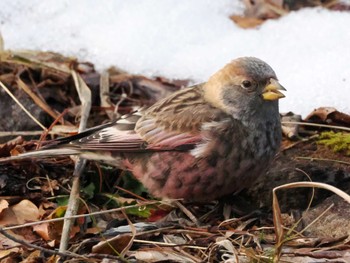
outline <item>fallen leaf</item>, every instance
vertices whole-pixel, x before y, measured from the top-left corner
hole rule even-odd
[[[39,250],[33,250],[35,251],[31,252],[29,256],[25,258],[26,259],[20,262],[22,263],[29,263],[40,262],[42,261],[40,253],[42,252]]]
[[[15,215],[19,224],[21,224],[25,223],[29,221],[37,221],[40,215],[38,207],[30,201],[28,200],[22,200],[22,201],[15,205],[11,207],[11,208]]]
[[[48,227],[48,223],[45,223],[41,224],[33,226],[33,231],[45,240],[47,241],[52,239],[50,237],[49,234]]]
[[[11,254],[14,253],[18,253],[20,249],[18,247],[14,247],[14,248],[3,250],[0,251],[0,260],[6,258]]]
[[[244,29],[253,28],[254,28],[262,24],[265,21],[262,19],[252,17],[248,17],[236,15],[233,15],[229,18],[236,24],[240,27]]]
[[[350,127],[350,115],[337,111],[335,108],[331,107],[321,107],[316,109],[307,116],[305,120],[307,121],[319,123],[323,123],[331,125],[340,125]]]
[[[122,234],[107,240],[99,242],[99,243],[92,247],[92,252],[95,253],[110,254],[114,254],[121,253],[124,249],[124,248],[128,246],[130,241],[133,237],[129,234]]]
[[[1,213],[4,209],[5,209],[9,207],[9,204],[6,200],[2,199],[0,201],[0,215]]]
[[[0,215],[0,226],[14,225],[18,224],[18,221],[16,216],[11,207],[10,207],[6,209],[3,209],[2,213]]]

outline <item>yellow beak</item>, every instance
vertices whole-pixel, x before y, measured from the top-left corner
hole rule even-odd
[[[286,89],[276,80],[272,78],[271,77],[269,84],[265,86],[265,87],[262,93],[262,96],[264,100],[277,100],[286,96],[278,90],[282,90],[286,91]]]

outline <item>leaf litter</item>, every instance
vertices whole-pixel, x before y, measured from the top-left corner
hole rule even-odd
[[[246,262],[250,261],[271,262],[277,257],[281,260],[292,257],[304,258],[309,257],[334,259],[345,258],[348,250],[348,237],[329,237],[317,236],[317,229],[311,237],[293,230],[286,239],[287,229],[292,229],[299,219],[291,217],[291,208],[296,209],[293,205],[284,204],[283,210],[278,214],[282,216],[275,225],[279,226],[282,246],[276,247],[276,238],[268,203],[263,204],[259,212],[253,210],[264,201],[254,195],[254,191],[244,200],[223,200],[225,209],[220,202],[203,204],[185,203],[185,205],[199,221],[202,226],[196,227],[186,215],[171,204],[160,202],[148,205],[149,196],[137,181],[130,176],[122,176],[118,169],[94,163],[89,163],[84,175],[81,197],[84,201],[78,214],[89,214],[89,212],[128,206],[123,212],[114,212],[77,219],[72,231],[69,250],[75,253],[86,255],[97,262],[104,258],[117,258],[129,261],[158,262],[164,260],[195,262],[206,261],[210,262],[233,261]],[[60,219],[65,213],[64,199],[68,200],[70,181],[73,167],[70,158],[58,158],[50,160],[31,161],[25,164],[9,164],[6,168],[1,167],[2,195],[22,195],[22,200],[11,203],[2,198],[1,226],[6,227],[13,225],[24,224],[23,229],[30,229],[44,247],[58,246],[62,221],[44,222],[53,218]],[[149,80],[141,76],[135,76],[113,69],[109,79],[111,98],[110,105],[115,106],[123,95],[126,99],[118,105],[118,114],[123,114],[137,107],[150,104],[184,85],[186,81],[174,83],[160,78]],[[63,76],[61,80],[55,80],[63,86],[55,85],[53,81],[45,81],[49,87],[37,83],[28,85],[32,90],[36,87],[47,88],[44,95],[37,91],[37,97],[47,97],[51,89],[72,86],[72,79],[63,74],[54,73],[63,66],[56,66],[51,69],[36,66],[46,63],[35,60],[34,67],[26,59],[25,70],[36,76],[21,81],[30,83],[28,79],[44,81],[37,76]],[[73,92],[52,91],[63,96],[71,96],[59,100],[68,104],[55,108],[56,104],[47,103],[45,99],[40,101],[48,104],[40,109],[52,123],[64,108],[69,108],[66,118],[69,127],[80,118],[77,111],[69,110],[79,106]],[[314,140],[301,142],[311,134],[319,134],[319,128],[310,129],[299,124],[298,132],[294,131],[300,144],[284,151],[292,151],[291,158],[306,148],[321,147],[322,155],[326,152],[332,156],[337,154]],[[35,149],[38,142],[31,137],[21,136],[3,143],[0,148],[2,157],[15,154],[14,149],[19,152]],[[93,98],[92,118],[89,125],[95,125],[109,118],[106,112],[109,108],[101,108],[98,103],[98,98]],[[89,63],[88,72],[80,72],[88,85],[98,89],[98,76]],[[22,250],[12,250],[18,243],[2,244],[2,249],[9,252],[4,257],[25,257]],[[14,62],[6,61],[5,68],[12,68],[13,75],[12,82],[6,84],[16,88],[16,67],[25,67],[17,59],[17,55]],[[17,174],[17,184],[22,186],[16,192],[6,187],[11,175],[11,171]],[[329,118],[308,118],[315,122],[329,124]],[[313,206],[313,211],[322,204],[322,197],[316,195],[315,199],[320,204]],[[71,129],[63,130],[60,135],[72,135]],[[54,117],[47,109],[52,107],[57,113]],[[17,86],[22,92],[19,97],[23,97],[29,93]],[[339,169],[349,170],[349,167],[335,166],[339,174]],[[35,241],[24,234],[26,242],[30,243]],[[136,194],[131,195],[126,191],[120,191],[125,187]],[[28,222],[37,222],[37,225],[25,226]],[[124,228],[132,223],[134,230]],[[38,257],[49,257],[43,251]],[[25,201],[24,209],[16,208]],[[71,65],[79,62],[65,62],[64,65]],[[319,154],[318,149],[312,149],[313,154]],[[337,120],[332,120],[332,125],[338,125]],[[32,103],[36,104],[37,100],[32,96]],[[295,143],[285,138],[285,143]],[[226,222],[223,211],[230,220]],[[301,213],[305,207],[299,206]],[[16,216],[13,211],[21,211]],[[57,63],[64,61],[62,56]],[[22,232],[12,234],[21,236]],[[46,54],[39,54],[42,59]],[[350,214],[345,212],[343,218]],[[31,129],[39,129],[33,125]],[[153,85],[149,90],[147,85]],[[313,166],[316,161],[310,161]],[[42,213],[39,219],[39,209]],[[294,196],[297,203],[298,196]],[[281,250],[276,253],[277,248]]]
[[[102,164],[88,162],[82,177],[79,207],[70,236],[67,253],[60,254],[61,258],[83,260],[88,258],[90,262],[100,262],[105,259],[126,262],[323,262],[350,262],[350,244],[348,220],[350,216],[350,204],[338,197],[318,188],[317,182],[326,183],[348,192],[350,188],[350,158],[333,145],[345,136],[349,136],[348,130],[338,134],[328,126],[350,127],[350,116],[332,109],[325,108],[314,111],[304,120],[292,113],[287,114],[284,125],[285,136],[281,150],[268,174],[257,182],[256,186],[237,196],[224,198],[218,202],[196,203],[186,202],[182,204],[186,212],[174,203],[154,200],[130,174]],[[190,80],[169,80],[159,77],[151,79],[138,75],[133,75],[113,67],[100,75],[90,63],[64,57],[56,53],[27,51],[23,52],[3,51],[0,56],[0,80],[32,115],[46,128],[43,132],[38,124],[26,115],[1,89],[0,108],[0,158],[32,150],[58,136],[68,136],[77,132],[76,124],[80,121],[80,104],[71,73],[73,68],[91,90],[92,108],[88,123],[89,127],[97,125],[143,106],[147,106],[188,84]],[[74,165],[70,157],[10,163],[0,167],[0,251],[0,260],[38,260],[48,262],[55,260],[62,230],[62,220],[66,211]],[[312,181],[314,189],[281,187],[281,185],[300,181]],[[275,187],[284,188],[272,196],[272,191]],[[3,236],[5,230],[12,238]]]

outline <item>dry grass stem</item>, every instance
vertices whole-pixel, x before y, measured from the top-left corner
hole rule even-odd
[[[350,195],[339,189],[333,186],[324,183],[312,182],[296,182],[292,183],[286,184],[273,188],[273,216],[276,238],[275,253],[274,258],[274,262],[280,262],[279,260],[281,256],[282,248],[283,243],[287,240],[285,240],[284,230],[280,208],[276,192],[277,190],[294,188],[306,187],[310,187],[315,188],[313,187],[324,189],[331,191],[350,203]],[[315,219],[312,223],[316,222]],[[318,216],[317,220],[320,218]]]
[[[6,92],[21,108],[33,121],[45,131],[46,129],[46,127],[42,124],[26,109],[19,101],[11,92],[0,80],[0,85]]]
[[[321,158],[309,157],[305,157],[297,156],[299,157],[295,157],[295,159],[307,160],[312,161],[318,161],[333,162],[337,163],[342,164],[350,165],[350,162],[342,161],[333,159]]]
[[[287,121],[283,121],[282,124],[292,124],[304,126],[320,127],[324,128],[335,129],[341,130],[348,131],[350,132],[350,128],[341,126],[330,125],[322,124],[313,123],[305,122],[299,122]]]
[[[22,89],[35,103],[37,105],[44,111],[48,114],[54,119],[56,119],[58,118],[60,114],[57,113],[49,107],[47,103],[36,94],[32,91],[32,90],[21,78],[22,71],[17,76],[16,82],[17,82],[18,87]],[[58,121],[62,124],[66,123],[65,122],[64,119],[59,118]]]
[[[73,176],[73,182],[68,204],[67,209],[65,214],[67,217],[64,221],[60,243],[59,251],[62,252],[66,251],[68,247],[68,242],[70,238],[70,232],[72,225],[73,227],[74,220],[68,217],[76,215],[79,207],[80,177],[84,169],[86,162],[86,160],[79,157],[76,162],[74,171]],[[91,92],[89,88],[79,74],[78,75],[73,69],[71,72],[75,85],[77,91],[81,102],[82,107],[81,118],[79,128],[79,133],[85,130],[87,126],[88,117],[90,112],[91,106]]]

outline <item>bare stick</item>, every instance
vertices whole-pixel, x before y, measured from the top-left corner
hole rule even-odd
[[[5,85],[0,81],[0,85],[8,94],[21,108],[30,118],[44,130],[46,130],[46,127],[42,124],[27,110],[17,99]]]
[[[91,107],[91,91],[80,76],[74,71],[72,71],[72,74],[79,97],[81,101],[82,107],[82,114],[79,127],[79,133],[86,129],[87,121]],[[73,177],[72,187],[65,217],[70,217],[77,214],[77,212],[79,205],[80,178],[80,176],[87,161],[79,157],[76,162]],[[67,250],[70,237],[70,231],[73,224],[74,220],[70,218],[65,218],[60,243],[59,252],[64,252]],[[64,260],[62,257],[60,261]]]
[[[109,94],[109,74],[107,71],[103,71],[101,74],[100,81],[100,93],[101,107],[106,108],[113,107],[112,103],[110,103]],[[114,119],[114,113],[110,111],[107,110],[106,113],[111,121],[112,120]]]

